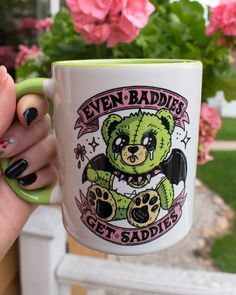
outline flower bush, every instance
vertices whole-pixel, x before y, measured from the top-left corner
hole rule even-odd
[[[33,61],[37,64],[40,64],[42,60],[43,56],[43,55],[40,49],[35,45],[28,47],[21,44],[20,46],[19,44],[19,52],[17,56],[16,55],[15,65],[16,69],[20,67],[26,63],[28,61]]]
[[[207,104],[203,103],[201,107],[200,124],[199,136],[198,157],[198,164],[204,164],[213,159],[209,154],[210,149],[213,142],[217,133],[221,127],[221,118],[219,112],[215,109],[211,107]]]
[[[50,76],[52,62],[60,60],[101,58],[180,58],[201,60],[204,64],[202,101],[210,97],[214,97],[217,91],[222,90],[227,100],[235,99],[236,95],[236,74],[232,69],[230,62],[230,55],[228,49],[218,44],[219,34],[209,36],[205,35],[206,26],[203,7],[198,2],[187,0],[180,0],[172,3],[168,0],[152,0],[152,3],[146,0],[66,0],[70,10],[64,8],[56,15],[51,29],[43,30],[38,39],[38,45],[44,56],[40,67],[32,62],[27,63],[17,70],[18,80],[27,77],[32,69],[36,75]]]
[[[44,18],[46,19],[41,19],[35,20],[35,22],[34,26],[36,30],[50,30],[52,27],[53,23],[52,18],[48,17]]]
[[[36,20],[33,18],[27,17],[25,17],[20,20],[19,29],[21,31],[24,33],[27,33],[28,31],[32,31],[33,28],[34,30]]]
[[[66,2],[71,11],[75,26],[75,30],[80,33],[87,42],[90,43],[100,44],[106,42],[108,47],[112,47],[120,43],[130,43],[139,33],[141,28],[147,25],[149,16],[156,8],[147,0],[134,1],[132,0],[91,0],[87,1],[67,0]]]
[[[210,36],[214,35],[217,32],[219,32],[219,39],[218,41],[220,45],[225,45],[234,49],[236,48],[236,0],[220,0],[219,5],[210,9],[210,16],[209,23],[206,29],[206,34]]]

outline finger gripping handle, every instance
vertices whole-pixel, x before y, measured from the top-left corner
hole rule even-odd
[[[51,186],[35,190],[26,190],[22,188],[16,179],[5,178],[9,185],[16,194],[24,200],[31,203],[40,204],[45,204],[60,203],[60,194],[58,194],[58,190],[56,190]],[[16,84],[16,100],[20,99],[23,95],[35,93],[43,96],[47,95],[44,85],[48,79],[42,78],[34,78],[32,79],[26,80]],[[3,172],[6,170],[9,165],[9,159],[5,158],[0,160],[0,165]],[[55,196],[55,192],[57,192],[57,196]]]

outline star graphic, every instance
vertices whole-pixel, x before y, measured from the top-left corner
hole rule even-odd
[[[94,136],[92,142],[88,143],[88,146],[89,144],[92,148],[94,153],[95,151],[97,146],[99,146],[99,144],[95,141],[95,137]]]
[[[191,138],[192,137],[188,137],[188,132],[186,132],[185,136],[181,141],[183,144],[184,142],[185,148],[186,149],[188,143]]]

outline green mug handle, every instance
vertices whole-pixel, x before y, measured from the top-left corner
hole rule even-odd
[[[26,190],[21,187],[16,179],[5,178],[9,185],[14,192],[25,201],[36,204],[45,204],[60,203],[59,196],[55,198],[55,192],[53,186],[48,186],[44,188],[35,190]],[[45,90],[44,88],[44,84],[47,79],[43,78],[34,78],[32,79],[26,80],[16,84],[16,99],[18,100],[24,95],[34,93],[46,96]],[[3,172],[4,173],[7,168],[9,164],[9,158],[4,158],[0,160],[0,166]]]

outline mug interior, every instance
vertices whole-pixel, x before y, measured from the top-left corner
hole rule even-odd
[[[172,64],[192,64],[201,63],[201,62],[196,60],[178,59],[150,59],[146,58],[142,59],[134,58],[136,59],[100,59],[80,60],[58,61],[53,63],[53,66],[60,67],[101,67],[126,66],[145,65]]]

